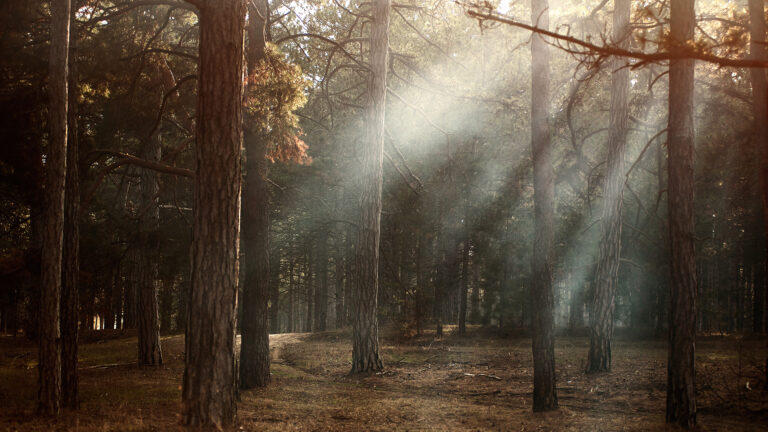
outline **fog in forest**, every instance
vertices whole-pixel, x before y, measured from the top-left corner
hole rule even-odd
[[[39,1],[5,0],[0,11],[0,429],[17,430],[444,430],[665,430],[669,427],[759,431],[768,423],[768,101],[767,3],[762,0],[435,0],[193,0]]]

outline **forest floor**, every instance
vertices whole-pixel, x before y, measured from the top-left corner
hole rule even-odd
[[[614,344],[612,373],[587,376],[583,371],[588,345],[587,338],[560,337],[556,344],[559,410],[546,413],[533,413],[530,407],[532,386],[530,339],[472,328],[466,336],[451,335],[437,340],[431,334],[409,339],[385,337],[381,345],[386,371],[368,376],[349,376],[351,352],[349,330],[311,334],[272,335],[273,383],[266,389],[241,392],[236,430],[436,430],[571,431],[675,430],[665,425],[666,342],[657,340],[636,341],[620,338]],[[81,408],[78,412],[66,411],[56,419],[35,417],[34,408],[37,389],[36,345],[21,339],[0,336],[0,430],[37,431],[65,430],[88,431],[155,431],[178,430],[183,359],[183,336],[163,336],[164,368],[138,368],[135,364],[136,337],[96,332],[84,340],[80,350]],[[766,354],[765,339],[758,336],[701,336],[697,341],[697,380],[700,430],[721,431],[768,431],[768,391],[762,390]]]

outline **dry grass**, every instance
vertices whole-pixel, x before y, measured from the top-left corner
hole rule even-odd
[[[560,410],[548,413],[531,413],[530,404],[532,379],[530,339],[500,337],[474,328],[467,337],[452,336],[436,341],[430,335],[393,344],[393,339],[385,338],[382,349],[387,370],[382,374],[367,376],[348,376],[351,353],[348,333],[342,331],[311,335],[295,334],[273,336],[273,384],[265,389],[242,392],[238,424],[233,430],[563,430],[582,431],[675,430],[664,425],[666,344],[659,341],[616,341],[613,373],[590,376],[582,373],[587,347],[586,338],[559,338],[556,348]],[[177,430],[184,343],[180,335],[163,339],[166,366],[160,369],[141,369],[129,363],[135,358],[135,337],[126,337],[85,344],[82,349],[82,409],[78,412],[65,412],[58,420],[32,416],[36,393],[35,346],[23,342],[0,338],[0,430],[86,430]],[[729,337],[701,338],[698,343],[697,364],[699,372],[699,421],[702,430],[764,431],[768,429],[768,393],[760,389],[761,363],[766,356],[764,340]],[[106,364],[117,366],[93,367]]]

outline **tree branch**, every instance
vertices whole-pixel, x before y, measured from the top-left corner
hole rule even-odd
[[[630,67],[635,68],[647,63],[656,63],[662,61],[681,59],[693,59],[715,64],[722,66],[756,68],[768,68],[768,61],[749,59],[734,59],[721,57],[698,50],[694,47],[684,46],[676,47],[675,52],[659,51],[652,53],[623,49],[609,44],[598,45],[567,35],[562,34],[520,22],[508,17],[490,11],[478,4],[460,2],[466,9],[467,15],[476,19],[482,24],[483,21],[489,21],[496,22],[527,30],[575,46],[583,48],[583,50],[557,45],[562,50],[577,55],[607,57],[612,56],[629,58],[641,61]]]

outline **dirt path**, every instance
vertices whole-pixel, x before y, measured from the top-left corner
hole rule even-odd
[[[400,343],[384,338],[381,347],[386,371],[377,374],[350,375],[351,344],[348,330],[319,333],[291,333],[270,336],[272,383],[264,388],[242,391],[238,409],[238,424],[230,431],[346,431],[441,430],[449,431],[506,430],[579,431],[666,431],[664,422],[666,370],[666,344],[662,341],[617,340],[614,349],[614,370],[611,374],[585,375],[583,363],[589,345],[586,338],[558,338],[556,348],[560,410],[549,413],[532,413],[530,407],[532,380],[530,339],[504,338],[478,331],[466,337],[435,339],[430,335]],[[162,337],[165,365],[161,368],[140,368],[135,365],[136,336],[120,337],[81,344],[81,410],[64,412],[55,421],[34,415],[37,387],[36,344],[21,340],[0,340],[0,430],[40,431],[61,430],[93,431],[114,430],[125,431],[178,430],[184,359],[184,340],[182,334]],[[706,430],[764,432],[768,419],[768,393],[761,391],[765,350],[763,340],[731,338],[701,338],[697,342],[697,374],[700,423]]]
[[[284,333],[282,334],[276,334],[270,335],[270,357],[273,362],[279,362],[281,358],[281,349],[290,345],[302,342],[310,334],[304,333]]]
[[[280,334],[271,334],[269,338],[270,350],[270,358],[272,362],[280,362],[281,349],[289,345],[290,345],[302,342],[310,334],[306,333],[284,333]],[[236,351],[239,352],[241,341],[241,335],[237,335],[236,340]]]

